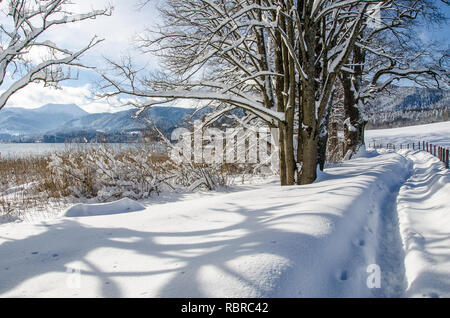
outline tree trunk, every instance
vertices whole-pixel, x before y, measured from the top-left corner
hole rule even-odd
[[[316,178],[316,172],[318,149],[318,130],[315,109],[316,105],[314,95],[314,89],[312,85],[303,85],[302,89],[303,95],[301,107],[303,111],[303,122],[299,128],[299,149],[300,147],[302,161],[300,165],[301,167],[299,174],[298,184],[311,184]]]
[[[287,185],[286,164],[285,141],[286,130],[286,126],[284,122],[279,122],[278,137],[278,148],[279,164],[280,182],[282,186]],[[283,92],[285,85],[285,76],[277,76],[275,79],[275,91],[276,107],[278,112],[285,112],[285,102]],[[283,56],[282,47],[282,41],[281,36],[277,33],[275,37],[276,42],[275,45],[276,50],[275,53],[275,62],[276,72],[279,74],[284,74]]]
[[[311,132],[310,134],[307,130],[303,130],[301,139],[302,141],[302,155],[303,161],[301,165],[301,170],[299,184],[309,184],[314,182],[316,178],[317,157],[318,141],[317,135]]]
[[[286,179],[287,185],[295,185],[295,175],[296,165],[294,153],[294,144],[293,144],[295,105],[295,91],[296,87],[295,76],[295,69],[293,57],[289,54],[287,46],[283,44],[283,52],[285,75],[285,83],[284,87],[285,91],[285,104],[287,107],[285,112],[286,118],[285,150],[286,170]],[[282,18],[282,21],[285,20],[288,37],[291,41],[291,45],[295,45],[294,40],[294,28],[292,24],[292,20]],[[290,2],[289,5],[293,5]]]
[[[325,166],[327,150],[328,139],[329,135],[328,130],[329,116],[329,112],[327,109],[327,112],[319,127],[318,148],[318,162],[317,162],[321,171],[323,171]]]
[[[280,182],[282,186],[287,185],[286,163],[285,155],[285,126],[284,122],[279,124],[278,143],[279,148],[278,150],[279,160],[279,164]]]
[[[358,106],[362,105],[362,101],[356,95],[361,86],[363,66],[365,59],[365,55],[359,47],[355,47],[353,51],[353,66],[354,73],[353,75],[343,72],[341,75],[341,81],[343,85],[344,93],[344,110],[345,114],[344,129],[344,136],[345,140],[344,147],[344,159],[350,159],[359,149],[364,143],[364,130],[366,123],[362,116],[361,111]]]

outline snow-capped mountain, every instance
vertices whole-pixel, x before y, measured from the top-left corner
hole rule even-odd
[[[64,105],[48,104],[36,109],[12,108],[6,108],[0,111],[0,135],[41,136],[45,135],[66,134],[80,134],[80,132],[92,132],[121,133],[134,130],[144,129],[150,126],[143,118],[150,119],[150,121],[164,131],[169,131],[178,126],[182,125],[190,116],[195,111],[193,109],[174,107],[153,107],[143,112],[139,118],[132,118],[136,111],[135,109],[127,110],[114,113],[97,113],[91,114],[83,110],[76,105],[72,104]]]
[[[47,104],[38,108],[34,109],[34,112],[40,113],[51,114],[64,114],[76,118],[74,117],[79,117],[84,116],[89,114],[89,113],[85,111],[78,106],[74,104]]]
[[[143,118],[150,119],[152,123],[160,128],[169,130],[174,127],[178,126],[184,122],[193,113],[193,109],[170,107],[162,107],[154,106],[142,113],[139,118],[133,118],[136,112],[136,109],[127,110],[115,113],[101,113],[91,114],[74,119],[67,122],[63,126],[56,129],[52,132],[70,132],[83,130],[90,131],[119,132],[140,129],[144,129],[150,125]]]
[[[74,104],[48,104],[36,109],[12,108],[5,108],[0,111],[0,133],[14,135],[35,135],[44,133],[62,126],[68,121],[88,115],[89,113]]]
[[[135,109],[121,111],[116,113],[100,113],[90,114],[74,104],[59,105],[55,104],[48,104],[36,109],[12,108],[5,108],[0,111],[0,135],[39,136],[61,134],[75,134],[79,135],[86,132],[123,133],[129,131],[145,129],[150,126],[143,118],[149,119],[163,131],[169,132],[176,127],[182,125],[193,114],[194,110],[189,108],[154,106],[144,111],[138,119],[132,118],[136,111]],[[369,117],[368,128],[396,127],[420,123],[427,123],[448,120],[448,113],[450,109],[450,91],[412,87],[392,87],[389,94],[384,94],[373,100],[367,110]],[[208,111],[206,110],[195,116],[199,117]]]

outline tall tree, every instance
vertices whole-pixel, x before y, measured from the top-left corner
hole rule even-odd
[[[370,7],[366,22],[361,30],[350,58],[340,74],[344,94],[343,99],[345,116],[344,127],[344,153],[346,159],[350,159],[364,143],[364,129],[367,119],[364,113],[365,104],[386,91],[393,84],[401,80],[408,80],[420,86],[435,87],[449,85],[450,74],[448,67],[449,58],[448,49],[442,52],[436,47],[424,42],[417,33],[417,26],[445,23],[446,19],[439,8],[437,0],[425,0],[421,1],[409,0],[398,0],[394,1],[383,1]]]
[[[249,0],[245,1],[197,0],[166,0],[160,11],[164,20],[158,31],[154,30],[146,37],[142,37],[140,43],[144,52],[152,52],[160,56],[166,71],[156,76],[140,76],[128,58],[120,62],[110,61],[114,71],[102,74],[105,81],[101,97],[121,96],[135,97],[132,104],[144,109],[153,105],[170,102],[179,99],[207,100],[209,108],[215,106],[216,112],[213,117],[238,107],[256,115],[271,127],[279,128],[280,179],[282,185],[305,184],[315,181],[318,156],[319,137],[326,121],[331,94],[338,75],[349,58],[364,22],[368,5],[379,1],[295,1]],[[294,131],[298,131],[298,138],[294,139]]]

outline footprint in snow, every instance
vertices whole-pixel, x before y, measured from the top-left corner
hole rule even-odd
[[[347,271],[342,271],[340,276],[340,280],[345,281],[349,278],[348,277]]]
[[[356,246],[365,246],[365,240],[363,239],[355,239],[354,241],[353,239],[353,244]]]
[[[373,234],[373,233],[372,229],[366,226],[367,227],[364,227],[365,230],[372,234]]]

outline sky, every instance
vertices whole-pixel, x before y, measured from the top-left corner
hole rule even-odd
[[[133,38],[147,28],[154,28],[159,19],[155,6],[164,0],[151,0],[149,5],[142,8],[138,5],[141,0],[74,0],[75,4],[70,8],[75,12],[86,12],[92,8],[99,9],[109,5],[114,7],[112,15],[108,17],[101,17],[94,19],[66,25],[54,29],[49,33],[45,34],[46,38],[65,48],[74,50],[84,47],[94,35],[106,39],[86,53],[82,60],[85,64],[101,68],[105,66],[105,57],[117,60],[124,55],[130,54],[140,64],[145,64],[149,71],[158,67],[156,58],[151,56],[142,54],[133,48]],[[94,82],[100,78],[92,71],[80,71],[78,80],[65,81],[61,83],[61,89],[44,88],[42,84],[31,84],[10,98],[5,108],[13,107],[34,108],[50,103],[63,104],[75,103],[90,113],[101,112],[113,112],[123,110],[123,107],[109,104],[105,101],[93,100]],[[422,28],[419,32],[419,36],[426,40],[433,40],[443,43],[450,47],[450,24],[442,27],[428,28]],[[444,11],[450,18],[450,7],[442,5]],[[1,10],[5,9],[5,0],[0,5]]]
[[[138,0],[77,0],[71,8],[76,13],[89,11],[93,8],[101,9],[109,5],[113,6],[112,16],[104,16],[58,27],[45,34],[45,38],[64,48],[74,50],[79,49],[87,45],[93,36],[106,39],[87,52],[82,58],[82,62],[89,66],[105,67],[105,57],[117,60],[120,56],[131,54],[139,62],[148,64],[148,68],[156,68],[156,58],[149,56],[144,56],[136,51],[133,47],[133,38],[147,27],[151,28],[158,21],[155,6],[159,0],[152,0],[150,5],[140,8]],[[78,79],[61,82],[61,89],[46,88],[41,84],[31,84],[10,98],[5,108],[13,107],[34,108],[50,103],[63,104],[75,103],[88,112],[113,112],[122,110],[124,108],[110,105],[105,101],[93,100],[93,87],[92,82],[99,79],[95,72],[80,70]],[[0,6],[1,10],[5,9],[5,1]]]

